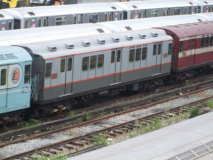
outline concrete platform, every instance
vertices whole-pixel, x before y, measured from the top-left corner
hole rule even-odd
[[[141,136],[130,139],[126,141],[122,142],[94,151],[74,157],[68,159],[73,160],[190,160],[194,159],[201,160],[213,160],[213,112],[201,116],[167,127],[161,129],[150,133],[145,134]]]

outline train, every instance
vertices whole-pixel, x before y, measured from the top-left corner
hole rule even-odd
[[[0,43],[0,113],[1,117],[16,112],[23,113],[28,109],[34,106],[38,113],[46,114],[50,112],[55,112],[66,108],[70,108],[77,103],[81,101],[86,101],[106,93],[110,95],[122,91],[143,91],[152,88],[158,87],[170,81],[179,82],[191,75],[204,72],[211,69],[213,61],[213,30],[212,13],[198,15],[191,15],[175,16],[176,21],[171,22],[169,19],[174,19],[174,17],[159,17],[154,26],[150,20],[150,27],[143,28],[143,19],[135,20],[111,22],[107,22],[95,24],[84,24],[56,27],[50,27],[50,32],[46,33],[46,28],[40,28],[25,30],[0,32],[0,42],[4,41],[7,33],[9,37],[5,43]],[[53,31],[63,29],[62,33]],[[14,118],[20,114],[16,114],[12,117]],[[39,32],[42,37],[37,37]],[[166,19],[168,24],[164,23]]]
[[[152,0],[153,1],[136,1],[115,3],[111,3],[85,4],[69,5],[55,6],[33,7],[14,8],[4,9],[0,11],[0,31],[8,30],[30,28],[43,27],[63,25],[71,24],[92,23],[112,21],[122,20],[137,19],[144,18],[165,16],[180,15],[190,14],[203,13],[213,12],[213,0],[180,0],[176,1],[164,0],[160,0],[156,1]]]

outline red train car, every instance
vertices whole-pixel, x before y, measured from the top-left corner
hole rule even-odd
[[[172,68],[173,72],[181,72],[202,67],[210,66],[213,62],[213,22],[202,22],[198,23],[186,24],[172,26],[162,27],[160,28],[164,29],[167,33],[173,37],[173,51]]]

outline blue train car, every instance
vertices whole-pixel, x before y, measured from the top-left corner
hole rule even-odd
[[[31,81],[31,71],[32,59],[28,52],[22,48],[13,46],[8,46],[6,47],[0,47],[0,114],[1,114],[18,110],[21,110],[30,107]]]

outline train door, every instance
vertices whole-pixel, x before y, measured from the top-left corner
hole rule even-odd
[[[8,68],[7,70],[7,66],[0,66],[0,103],[1,101],[0,105],[0,109],[2,107],[6,107],[7,105],[7,74],[8,76],[7,72]]]
[[[66,67],[67,69],[66,65],[67,67],[66,62],[66,58],[62,58],[60,61],[60,68],[59,75],[58,79],[59,77],[58,81],[58,85],[61,85],[60,89],[57,91],[61,94],[60,95],[66,94]]]
[[[189,54],[190,58],[190,65],[194,65],[195,61],[195,57],[196,53],[195,54],[196,50],[196,37],[192,37],[191,40],[190,38],[188,44],[189,42],[188,46],[189,52],[190,56]]]
[[[22,70],[20,66],[21,65],[15,64],[8,66],[7,83],[8,92],[7,97],[7,107],[10,108],[15,107],[13,106],[19,105],[22,100],[23,102],[23,99],[19,99],[23,97],[21,96],[20,98],[20,90],[18,94],[18,90],[15,88],[17,88],[21,82],[23,76],[21,76],[25,73],[22,73]],[[16,96],[15,97],[13,93],[15,93]]]
[[[89,78],[94,78],[96,76],[96,72],[97,60],[97,55],[92,55],[94,56],[90,56],[89,70]]]
[[[41,17],[40,19],[39,17],[38,26],[39,27],[44,27],[48,26],[47,17]]]
[[[155,66],[154,69],[155,67],[154,74],[158,74],[161,73],[161,69],[162,57],[162,44],[160,43],[156,44],[154,44],[153,47],[153,55],[155,58],[154,57],[156,64],[155,62]]]
[[[71,93],[72,93],[73,89],[72,90],[73,85],[72,81],[73,83],[73,61],[74,57],[67,57],[66,60],[67,68],[66,66],[65,81],[66,81],[65,84],[66,84],[65,87],[65,92],[66,94]]]
[[[114,73],[113,78],[113,83],[117,83],[121,82],[121,64],[122,66],[121,59],[122,53],[120,52],[123,52],[119,49],[117,50],[113,50],[111,53],[111,73]]]

